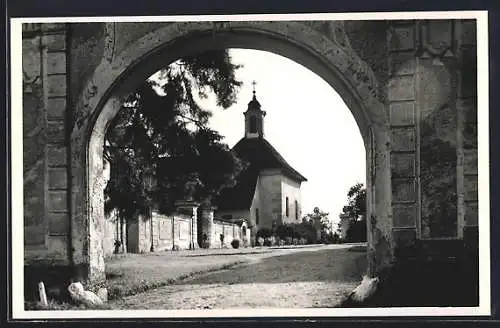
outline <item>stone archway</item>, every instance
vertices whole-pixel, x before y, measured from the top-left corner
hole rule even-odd
[[[76,104],[71,135],[72,207],[71,231],[72,257],[74,264],[85,268],[88,279],[95,280],[104,279],[104,261],[101,241],[103,210],[103,168],[102,154],[105,131],[110,121],[118,111],[126,95],[133,91],[135,86],[164,65],[185,55],[216,48],[249,48],[273,52],[296,61],[320,76],[336,90],[350,109],[358,125],[364,141],[366,151],[369,230],[368,238],[370,271],[374,272],[377,267],[386,263],[391,258],[390,235],[391,191],[389,153],[390,132],[387,113],[383,101],[383,95],[370,66],[358,57],[342,28],[343,22],[241,22],[228,22],[166,23],[147,34],[131,40],[120,52],[116,53],[116,23],[106,24],[105,54],[86,85]]]

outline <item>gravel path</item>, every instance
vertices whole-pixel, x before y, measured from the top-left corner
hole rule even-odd
[[[169,309],[173,310],[206,309],[253,308],[298,308],[321,307],[332,307],[337,305],[341,300],[344,294],[355,288],[358,283],[334,282],[290,282],[288,283],[258,283],[230,285],[223,284],[172,286],[163,287],[148,293],[147,298],[140,295],[127,298],[114,306],[124,309]]]
[[[322,246],[300,250],[272,252],[249,255],[253,257],[252,261],[229,269],[206,274],[147,292],[124,298],[111,304],[118,309],[217,309],[240,308],[288,308],[331,307],[336,306],[345,294],[357,286],[366,268],[366,253],[351,252],[341,247]]]

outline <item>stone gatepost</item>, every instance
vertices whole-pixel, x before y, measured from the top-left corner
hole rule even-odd
[[[214,239],[214,221],[213,223],[214,216],[214,212],[216,209],[216,207],[210,206],[202,206],[201,211],[202,228],[201,235],[206,234],[207,239],[206,242],[206,247],[204,244],[203,247],[210,248],[214,247],[214,243],[216,242]]]
[[[197,234],[198,236],[197,227],[197,210],[200,204],[196,202],[189,200],[184,201],[177,201],[175,204],[176,210],[178,213],[187,215],[191,217],[190,226],[190,244],[189,249],[195,249],[199,248],[197,241]]]

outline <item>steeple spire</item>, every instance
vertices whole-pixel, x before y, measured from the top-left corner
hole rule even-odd
[[[244,113],[245,117],[245,137],[250,138],[263,137],[263,117],[267,114],[261,110],[261,106],[256,97],[255,87],[257,83],[254,79],[252,82],[253,89],[252,94],[253,94],[252,99],[248,104],[247,111]]]

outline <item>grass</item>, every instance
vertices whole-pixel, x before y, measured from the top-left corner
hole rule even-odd
[[[361,254],[344,250],[322,252],[307,254],[314,268],[302,264],[302,255],[297,254],[281,255],[261,260],[262,264],[249,268],[245,266],[237,268],[240,264],[246,263],[254,258],[253,254],[266,253],[271,251],[228,250],[226,255],[218,249],[210,253],[202,255],[198,252],[159,252],[148,255],[138,254],[121,255],[109,259],[106,264],[106,286],[108,290],[108,300],[113,302],[125,297],[134,295],[165,286],[204,279],[206,273],[212,273],[226,277],[222,281],[236,283],[240,280],[259,280],[263,279],[282,280],[280,276],[288,271],[299,273],[287,281],[302,280],[308,276],[310,271],[317,272],[310,279],[317,280],[344,279],[349,276],[348,280],[360,280],[360,270],[366,269],[365,257]],[[60,300],[56,301],[51,298],[48,309],[55,310],[73,309],[77,310],[86,309],[86,306],[78,306],[69,301]],[[31,310],[42,309],[37,302],[26,303],[26,308]],[[354,267],[341,265],[346,256],[354,261]],[[352,272],[356,272],[353,276]]]
[[[110,301],[145,292],[157,288],[182,282],[184,280],[197,277],[203,274],[222,270],[226,270],[244,262],[243,260],[213,267],[203,270],[195,271],[183,274],[175,278],[168,278],[165,280],[147,280],[148,277],[144,277],[140,281],[141,283],[137,284],[137,280],[132,277],[128,277],[123,274],[110,273],[107,278],[111,280],[115,279],[119,279],[119,283],[115,283],[111,282],[111,286],[108,287],[108,300]],[[108,310],[113,309],[112,304],[106,303],[102,305],[94,306],[89,306],[82,304],[78,305],[71,302],[63,302],[52,299],[49,299],[47,307],[42,306],[40,302],[25,302],[25,310],[32,310]]]
[[[108,310],[113,308],[109,304],[105,304],[93,306],[88,306],[84,304],[77,305],[71,302],[60,302],[56,300],[51,299],[47,301],[49,306],[45,307],[39,302],[25,302],[25,310],[29,311],[30,310],[44,310],[48,311],[57,310]]]
[[[198,252],[184,251],[186,252],[160,252],[154,253],[149,256],[137,256],[133,254],[117,257],[110,260],[106,263],[106,271],[108,294],[108,300],[114,300],[178,282],[179,280],[183,280],[203,273],[226,269],[246,261],[250,258],[248,255],[236,254],[232,256],[216,256],[221,251],[211,252],[202,256],[194,258],[192,255],[202,255]],[[233,251],[228,251],[226,255],[236,253]],[[212,252],[213,256],[208,256]]]
[[[243,261],[237,261],[226,264],[212,267],[202,270],[189,272],[181,275],[175,278],[165,278],[165,280],[158,279],[157,277],[152,277],[150,278],[142,276],[142,278],[139,282],[133,277],[124,277],[123,275],[119,276],[119,282],[113,282],[111,278],[111,285],[108,289],[108,300],[116,300],[127,296],[131,296],[164,286],[175,284],[187,279],[196,277],[203,274],[222,270],[226,270],[245,262]]]

